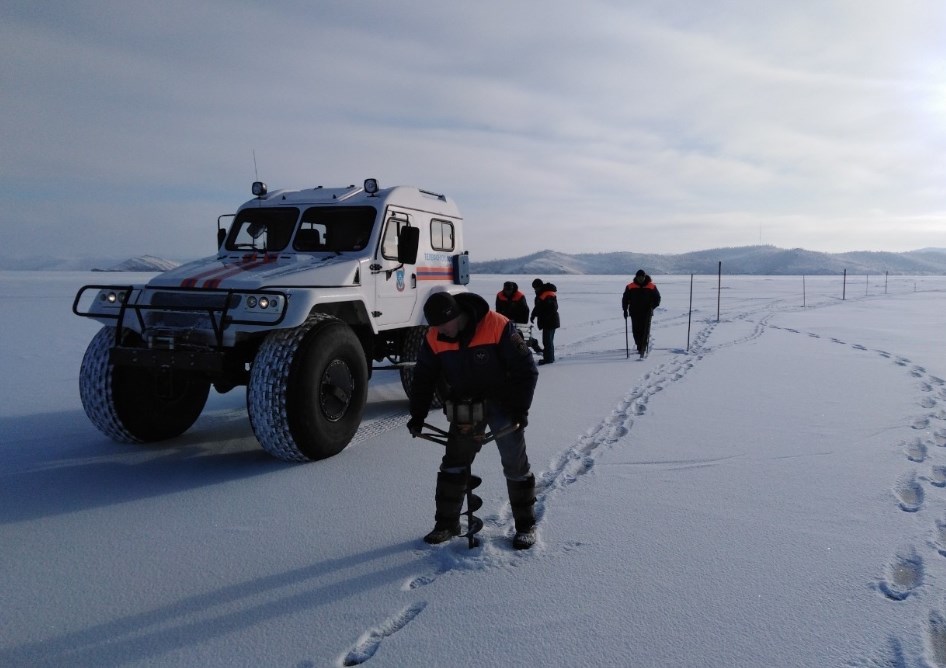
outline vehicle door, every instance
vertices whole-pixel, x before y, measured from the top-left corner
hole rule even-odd
[[[373,269],[375,288],[375,324],[388,326],[408,323],[412,321],[418,298],[416,265],[401,265],[397,260],[398,235],[403,227],[414,224],[413,216],[405,211],[399,211],[390,206],[386,213],[384,226]]]

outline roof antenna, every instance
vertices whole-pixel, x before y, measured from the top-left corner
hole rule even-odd
[[[252,151],[254,166],[255,180],[259,182],[259,180],[256,157],[255,152],[255,147]]]

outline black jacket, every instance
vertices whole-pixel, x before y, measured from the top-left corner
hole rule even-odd
[[[454,341],[438,335],[434,328],[430,328],[420,350],[415,368],[410,403],[411,417],[426,418],[438,381],[446,381],[448,399],[488,400],[500,406],[511,416],[526,415],[531,405],[538,376],[538,371],[531,352],[513,323],[504,316],[489,310],[488,304],[481,296],[471,293],[454,295],[458,304],[468,317],[468,323]]]
[[[529,322],[529,307],[526,298],[522,292],[517,289],[511,297],[507,297],[503,291],[499,291],[496,296],[495,311],[507,317],[515,323],[520,323],[524,324]]]
[[[622,307],[625,313],[632,317],[639,316],[651,316],[654,309],[659,306],[661,299],[659,292],[649,275],[645,275],[642,279],[635,279],[627,285],[622,297]]]
[[[530,319],[536,321],[539,329],[556,329],[560,327],[560,321],[557,301],[556,286],[551,283],[546,283],[536,290],[536,299]]]

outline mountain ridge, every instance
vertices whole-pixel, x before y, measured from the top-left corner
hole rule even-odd
[[[856,251],[841,253],[825,253],[798,248],[784,249],[769,245],[718,248],[679,254],[650,254],[621,251],[598,253],[567,254],[551,250],[545,250],[516,258],[470,262],[471,273],[500,274],[634,274],[640,267],[650,274],[716,274],[722,262],[722,270],[728,274],[771,275],[822,275],[839,274],[846,270],[853,274],[875,274],[884,273],[904,275],[946,274],[946,248],[930,248],[896,253],[881,251]]]
[[[946,248],[929,247],[906,252],[856,251],[841,253],[825,253],[798,248],[784,249],[769,245],[726,247],[677,254],[652,254],[623,251],[571,254],[550,250],[544,250],[514,258],[470,262],[470,272],[482,274],[566,274],[633,275],[639,267],[651,274],[716,274],[721,261],[723,271],[728,274],[767,275],[824,275],[839,274],[846,270],[851,274],[946,275]],[[63,258],[47,257],[12,258],[0,256],[0,270],[50,271],[153,272],[161,272],[178,266],[183,262],[147,255],[127,259],[82,257]]]

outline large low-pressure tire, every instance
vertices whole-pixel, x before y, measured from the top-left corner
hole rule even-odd
[[[164,371],[137,367],[116,367],[109,363],[109,352],[115,341],[115,328],[103,327],[90,342],[83,359],[80,371],[80,397],[87,416],[98,429],[113,440],[126,443],[141,443],[165,440],[182,434],[194,424],[206,404],[210,387],[210,381],[196,373],[183,370]]]
[[[335,455],[345,448],[359,427],[367,397],[368,372],[366,355],[355,333],[342,320],[316,313],[298,328],[273,332],[263,341],[252,366],[247,393],[247,406],[252,428],[262,447],[273,456],[286,461],[307,461],[323,459]]]
[[[399,357],[399,363],[413,363],[417,361],[422,344],[428,330],[427,326],[411,327],[406,333],[404,337]],[[412,397],[414,372],[414,366],[412,365],[402,367],[399,372],[403,389],[408,397]],[[431,408],[441,408],[443,403],[444,388],[438,385],[431,403]]]

